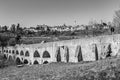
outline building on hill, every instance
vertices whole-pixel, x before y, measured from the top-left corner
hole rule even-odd
[[[27,31],[34,32],[39,32],[33,28],[27,28],[23,30],[26,32],[29,32]]]
[[[44,24],[42,25],[37,25],[36,29],[40,31],[48,31],[49,30],[49,26],[48,26]]]
[[[76,30],[85,30],[85,26],[83,25],[78,25],[74,27],[73,28],[74,32]]]

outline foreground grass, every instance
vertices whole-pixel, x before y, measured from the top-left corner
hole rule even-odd
[[[113,58],[115,59],[110,59],[102,60],[94,62],[89,62],[73,63],[53,63],[41,65],[26,66],[19,68],[15,66],[11,66],[1,69],[0,70],[0,80],[120,80],[120,59],[118,58]]]

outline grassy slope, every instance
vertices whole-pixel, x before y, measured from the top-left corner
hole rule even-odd
[[[44,65],[37,65],[29,66],[25,66],[21,68],[18,68],[14,66],[7,67],[3,69],[0,69],[0,80],[4,79],[3,78],[11,80],[95,80],[93,79],[98,80],[107,80],[105,79],[110,80],[108,79],[116,80],[120,80],[120,60],[118,57],[117,59],[113,58],[115,59],[110,59],[102,60],[94,62],[90,62],[84,63],[86,62],[76,63],[52,63]]]

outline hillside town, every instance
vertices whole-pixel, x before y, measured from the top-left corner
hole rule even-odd
[[[19,29],[22,29],[24,31],[36,32],[43,31],[61,31],[59,32],[66,31],[70,31],[85,30],[87,27],[88,30],[97,29],[101,29],[99,28],[103,29],[107,29],[112,26],[114,25],[110,25],[113,23],[109,24],[105,23],[97,23],[90,25],[79,25],[73,26],[69,25],[71,26],[65,24],[58,26],[49,26],[44,24],[42,25],[38,25],[35,27],[26,27],[20,26],[19,22],[16,26],[16,24],[12,24],[11,26],[0,26],[0,32],[2,32],[9,31],[14,32]]]

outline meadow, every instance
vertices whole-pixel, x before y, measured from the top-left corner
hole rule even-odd
[[[37,65],[32,65],[30,66],[26,65],[23,67],[18,67],[14,65],[11,65],[11,66],[0,69],[0,80],[120,80],[120,58],[107,58],[107,59],[91,62],[87,62],[71,63],[66,63],[62,62],[58,63],[53,63]]]

